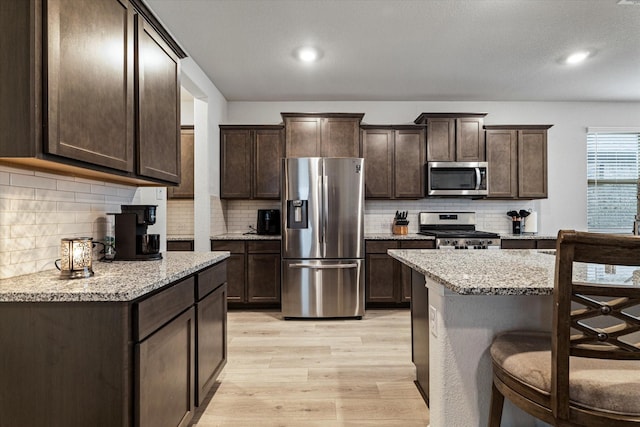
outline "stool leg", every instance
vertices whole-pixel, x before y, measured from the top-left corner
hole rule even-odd
[[[503,407],[504,397],[496,387],[494,382],[492,384],[492,388],[491,405],[490,410],[488,427],[500,427]]]

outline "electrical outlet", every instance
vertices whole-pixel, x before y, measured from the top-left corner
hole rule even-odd
[[[429,319],[430,331],[433,336],[436,337],[438,336],[437,319],[437,311],[435,307],[431,305],[429,305]]]
[[[156,189],[156,199],[159,200],[164,200],[166,192],[165,194],[166,187],[159,187],[157,188]]]

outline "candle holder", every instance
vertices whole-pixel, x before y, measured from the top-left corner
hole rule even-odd
[[[60,267],[56,262],[56,266],[60,271],[60,275],[61,279],[65,279],[86,278],[94,275],[92,268],[92,258],[93,238],[89,237],[79,237],[77,238],[65,238],[61,239],[60,252]]]

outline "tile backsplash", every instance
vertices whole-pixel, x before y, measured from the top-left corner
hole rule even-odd
[[[167,228],[166,230],[167,236],[192,236],[194,233],[194,200],[174,200],[167,200]]]
[[[501,234],[511,234],[512,221],[505,213],[510,210],[533,209],[533,201],[514,200],[510,201],[478,200],[465,199],[431,198],[413,201],[365,201],[365,233],[390,232],[396,210],[408,211],[409,232],[414,233],[418,231],[418,213],[424,211],[457,211],[461,212],[470,211],[476,213],[476,226],[478,230],[494,232]]]
[[[418,231],[418,213],[422,211],[471,211],[476,212],[477,229],[505,234],[511,233],[511,220],[505,213],[510,210],[530,209],[534,206],[532,201],[495,201],[463,199],[432,198],[412,201],[400,200],[396,201],[390,200],[365,200],[365,233],[390,233],[392,223],[396,210],[409,211],[409,232],[414,233]],[[212,234],[217,234],[225,232],[213,233],[214,229],[222,230],[226,227],[228,233],[246,232],[250,230],[249,226],[256,227],[257,209],[281,209],[280,201],[227,200],[222,211],[224,215],[224,223],[216,228],[212,227]]]
[[[136,204],[137,188],[97,181],[18,169],[0,165],[0,279],[7,278],[54,268],[54,260],[59,257],[60,239],[64,237],[92,237],[96,240],[103,240],[106,230],[106,212],[120,212],[120,204]]]
[[[280,201],[274,200],[226,200],[226,208],[224,212],[224,218],[228,233],[242,233],[250,231],[251,227],[256,228],[257,214],[257,209],[280,209],[281,205]]]

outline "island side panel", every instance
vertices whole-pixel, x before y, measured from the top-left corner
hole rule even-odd
[[[131,426],[132,403],[132,372],[130,368],[132,357],[129,307],[127,303],[76,302],[18,303],[0,303],[0,341],[4,349],[0,352],[0,376],[2,383],[0,390],[0,425],[19,426],[81,427],[88,426]]]
[[[429,389],[430,427],[459,427],[486,426],[490,407],[492,369],[489,348],[495,335],[500,331],[520,329],[550,330],[552,317],[552,296],[504,296],[486,295],[476,296],[455,294],[447,290],[441,285],[427,278],[426,282],[429,290],[429,304],[436,309],[436,326],[430,322],[429,351],[430,380]],[[533,418],[516,408],[506,400],[502,425],[525,427],[540,426]]]

